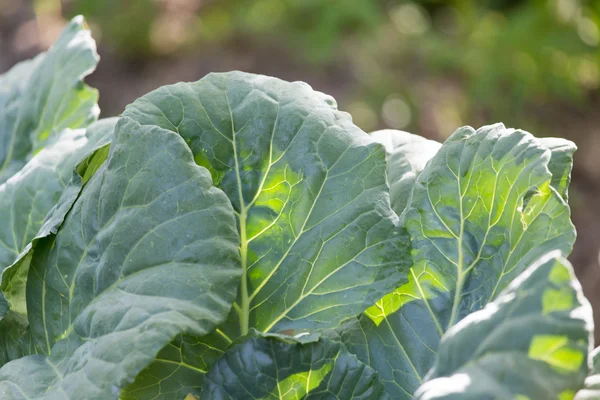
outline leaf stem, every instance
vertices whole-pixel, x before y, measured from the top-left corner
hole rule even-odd
[[[226,89],[225,93],[231,121],[232,139],[232,144],[234,156],[235,170],[239,200],[239,205],[240,211],[238,216],[240,225],[240,252],[242,272],[240,293],[241,299],[241,312],[239,312],[240,324],[240,333],[242,337],[247,334],[249,330],[249,306],[250,302],[248,294],[247,269],[247,256],[248,245],[246,228],[247,222],[247,214],[249,206],[246,206],[243,194],[243,187],[240,172],[237,147],[236,132],[233,114]]]
[[[454,300],[450,317],[446,330],[450,329],[455,323],[457,318],[458,310],[465,278],[466,272],[464,269],[464,257],[463,242],[465,219],[463,209],[463,194],[461,190],[460,178],[460,168],[457,178],[459,201],[460,223],[460,229],[457,241],[458,262],[457,279]]]
[[[452,310],[451,313],[450,319],[447,326],[446,330],[450,329],[455,323],[457,318],[458,311],[458,307],[461,299],[460,298],[462,292],[462,288],[464,283],[464,275],[460,269],[459,270],[457,276],[457,281]]]
[[[249,302],[247,278],[247,254],[248,244],[246,234],[246,230],[247,208],[243,206],[240,213],[240,249],[242,272],[243,270],[241,281],[241,301],[240,324],[240,332],[242,336],[247,334],[249,329]]]

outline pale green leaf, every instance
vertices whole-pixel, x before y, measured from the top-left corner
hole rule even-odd
[[[568,188],[571,181],[571,172],[573,164],[573,153],[577,150],[577,146],[572,142],[568,140],[560,138],[539,138],[541,144],[551,150],[551,159],[549,163],[549,169],[552,174],[552,185],[567,202],[568,198]]]
[[[525,399],[565,400],[572,399],[575,393],[582,385],[588,370],[587,357],[592,338],[593,325],[591,308],[584,296],[568,261],[557,250],[543,257],[519,276],[492,302],[483,309],[468,316],[448,331],[439,345],[438,358],[426,381],[416,394],[418,400],[496,399],[500,400]]]
[[[224,193],[213,186],[208,171],[194,163],[192,155],[180,136],[156,127],[144,127],[124,117],[117,125],[108,159],[88,181],[56,234],[39,240],[32,251],[26,294],[31,334],[37,351],[47,356],[32,355],[12,361],[0,369],[0,392],[7,398],[53,399],[58,398],[99,400],[114,398],[146,367],[167,344],[179,334],[206,335],[224,320],[233,302],[241,273],[239,266],[239,238],[231,205]],[[35,384],[28,383],[22,376],[35,380]]]
[[[44,147],[47,140],[67,128],[79,128],[84,127],[97,118],[99,113],[97,104],[98,92],[83,84],[83,78],[93,71],[98,61],[95,44],[82,17],[75,17],[48,52],[15,67],[0,79],[0,183],[4,182],[22,168],[29,159]]]
[[[390,198],[392,209],[400,216],[407,205],[415,180],[424,168],[427,163],[437,152],[441,146],[441,143],[402,131],[386,129],[371,133],[371,137],[377,142],[383,144],[386,150],[387,166],[387,174],[390,186]]]

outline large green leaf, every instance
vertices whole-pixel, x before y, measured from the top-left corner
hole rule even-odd
[[[24,168],[0,186],[0,221],[5,221],[0,226],[0,268],[3,269],[15,262],[18,256],[26,250],[27,246],[34,237],[45,237],[63,221],[55,215],[55,221],[45,221],[46,216],[58,202],[65,188],[69,184],[76,166],[85,156],[108,143],[116,123],[116,119],[108,119],[97,122],[86,129],[67,130],[60,134],[56,141],[41,151],[28,162]],[[10,276],[3,276],[2,288],[6,293],[11,280]],[[15,303],[11,308],[24,314],[25,309],[15,309]],[[44,224],[44,229],[40,230]]]
[[[409,275],[409,282],[384,297],[356,321],[351,321],[340,330],[341,337],[352,352],[379,372],[390,394],[398,398],[410,398],[435,360],[439,341],[444,332],[467,315],[482,308],[528,266],[548,251],[559,249],[568,255],[576,238],[568,206],[550,184],[552,177],[547,166],[550,160],[550,151],[544,147],[529,133],[508,129],[499,124],[478,129],[461,128],[451,136],[418,177],[403,221],[412,237],[414,265]]]
[[[568,189],[571,179],[571,174],[573,163],[573,153],[577,150],[577,146],[572,142],[568,140],[560,138],[542,138],[540,139],[541,144],[551,150],[551,159],[549,165],[549,169],[552,174],[552,185],[567,202],[568,199]]]
[[[242,335],[251,327],[265,332],[292,329],[328,327],[362,311],[407,275],[398,271],[398,252],[406,255],[406,237],[391,234],[397,219],[390,209],[385,177],[385,152],[351,122],[350,116],[337,110],[333,98],[314,91],[305,83],[289,83],[273,78],[236,72],[225,74],[212,74],[197,82],[163,87],[139,99],[127,108],[125,114],[143,124],[152,124],[178,132],[187,142],[199,164],[208,166],[216,183],[228,195],[237,213],[240,227],[242,261],[246,276],[237,305]]]
[[[593,327],[591,308],[584,296],[568,262],[556,250],[543,257],[513,281],[511,285],[483,309],[470,315],[449,330],[444,336],[439,346],[438,358],[426,381],[416,394],[418,400],[482,399],[531,399],[560,400],[572,399],[578,389],[582,387],[588,370],[587,360]]]
[[[78,195],[82,184],[81,176],[74,172],[75,167],[81,158],[96,151],[106,153],[101,148],[106,145],[112,136],[116,119],[106,119],[93,124],[85,130],[66,131],[59,135],[58,141],[42,150],[20,171],[6,182],[0,185],[0,220],[8,221],[0,230],[0,264],[3,268],[0,287],[10,303],[10,308],[0,310],[0,316],[4,317],[0,323],[0,348],[4,349],[0,358],[0,366],[13,359],[29,354],[34,351],[27,330],[25,291],[32,243],[55,232]]]
[[[233,400],[250,398],[263,400],[340,399],[348,400],[355,399],[383,399],[387,397],[375,371],[358,361],[356,357],[348,352],[341,343],[327,339],[308,336],[296,338],[279,335],[262,336],[255,332],[249,338],[231,347],[206,376],[201,398],[205,400]]]
[[[575,397],[575,400],[596,400],[600,399],[600,348],[596,348],[590,355],[592,362],[592,369],[589,374],[585,381],[584,389],[580,390]]]
[[[386,150],[387,166],[387,174],[390,186],[390,198],[392,209],[400,216],[405,209],[415,181],[427,163],[437,152],[442,145],[438,142],[426,139],[420,136],[397,130],[382,130],[371,133],[371,137],[376,141],[384,146]]]
[[[290,83],[268,77],[235,72],[224,74],[212,74],[197,82],[163,87],[139,99],[127,108],[124,114],[146,125],[155,125],[180,133],[194,154],[196,162],[210,170],[216,183],[229,197],[237,213],[241,239],[240,249],[244,274],[238,298],[233,311],[220,331],[201,341],[197,353],[205,346],[222,351],[221,344],[231,342],[252,328],[265,332],[336,327],[340,322],[361,312],[395,287],[405,282],[410,262],[408,236],[403,230],[396,230],[397,217],[391,209],[385,175],[385,151],[352,123],[348,114],[338,111],[334,100],[302,83]],[[156,377],[167,375],[174,366],[165,364],[161,374],[158,366],[150,367],[139,386],[146,387],[153,378],[156,387],[166,382]]]
[[[31,61],[19,64],[0,78],[0,183],[4,182],[22,168],[29,159],[42,148],[47,140],[66,128],[82,128],[96,119],[99,113],[97,104],[98,92],[84,85],[82,79],[94,70],[98,60],[95,44],[82,17],[76,17],[70,23],[50,50]]]
[[[40,239],[34,246],[27,283],[27,303],[31,334],[38,355],[27,356],[10,362],[0,369],[0,391],[6,399],[42,399],[67,398],[92,400],[114,398],[156,357],[157,353],[179,334],[186,333],[201,336],[208,333],[224,320],[234,300],[241,273],[239,266],[239,238],[231,205],[224,193],[213,186],[208,171],[194,163],[192,155],[180,136],[156,127],[144,127],[124,117],[117,125],[108,159],[89,180],[55,235]]]

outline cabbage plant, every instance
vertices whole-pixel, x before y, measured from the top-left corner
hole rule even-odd
[[[196,82],[164,86],[132,102],[118,118],[98,120],[97,93],[82,82],[99,61],[94,44],[81,16],[72,20],[54,46],[34,60],[19,64],[0,78],[0,290],[0,393],[2,399],[541,399],[599,399],[598,356],[590,352],[593,342],[592,311],[567,259],[576,237],[567,202],[574,144],[564,139],[538,139],[529,133],[496,124],[477,129],[461,127],[442,144],[404,132],[388,130],[367,134],[354,125],[350,115],[338,110],[335,100],[303,83],[240,72],[210,74]]]

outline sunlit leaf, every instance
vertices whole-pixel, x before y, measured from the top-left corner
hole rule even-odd
[[[570,253],[575,237],[575,231],[570,219],[569,207],[551,185],[552,176],[548,169],[551,152],[529,133],[510,129],[499,124],[478,129],[461,128],[448,139],[417,178],[410,203],[403,218],[412,240],[414,264],[407,283],[384,297],[356,321],[351,321],[340,330],[341,337],[352,352],[379,372],[389,393],[398,398],[410,398],[436,360],[440,338],[448,329],[469,314],[482,308],[491,301],[517,276],[541,256],[554,249],[559,249],[565,254]]]
[[[543,257],[513,281],[509,287],[483,309],[468,316],[448,331],[440,343],[438,359],[421,388],[415,393],[418,400],[450,399],[536,399],[559,400],[570,399],[582,385],[588,370],[587,357],[592,338],[593,324],[590,305],[584,297],[569,263],[556,251]]]

